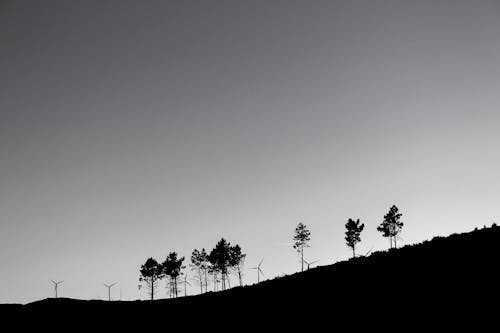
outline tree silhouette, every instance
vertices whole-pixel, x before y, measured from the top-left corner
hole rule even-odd
[[[155,290],[157,286],[157,282],[163,277],[162,267],[156,260],[152,258],[148,258],[146,262],[141,267],[140,272],[140,276],[139,281],[145,284],[149,292],[152,301],[154,298]]]
[[[243,285],[242,278],[242,272],[244,260],[246,256],[246,254],[242,253],[240,245],[236,245],[230,248],[230,267],[231,267],[236,270],[236,272],[238,275],[239,283],[241,287]]]
[[[217,280],[217,273],[220,273],[221,276],[222,290],[226,290],[226,278],[229,284],[228,270],[231,266],[231,245],[223,237],[216,245],[214,249],[209,253],[208,259],[211,265],[212,271],[214,274],[215,280]]]
[[[208,255],[204,247],[201,251],[197,250],[198,249],[193,250],[191,257],[191,268],[197,272],[200,284],[200,290],[203,294],[203,286],[204,284],[206,293],[208,289],[208,279],[209,269],[210,263],[208,259]]]
[[[208,278],[209,268],[210,264],[208,259],[208,255],[204,247],[201,251],[200,254],[200,258],[202,263],[201,268],[203,272],[205,280],[205,292],[209,291],[208,290]]]
[[[214,257],[209,255],[208,253],[207,258],[209,263],[207,269],[208,274],[212,276],[211,277],[213,282],[213,291],[217,291],[218,283],[218,271],[216,267],[214,266],[215,264],[211,262],[214,261]]]
[[[206,258],[202,255],[202,252],[201,252],[196,249],[194,249],[191,256],[191,263],[190,265],[193,271],[194,269],[198,275],[200,286],[200,293],[203,293],[203,281],[204,267]]]
[[[161,265],[163,274],[169,277],[170,281],[170,293],[171,297],[178,297],[178,278],[181,274],[181,270],[186,267],[181,265],[184,261],[185,257],[178,258],[178,254],[175,252],[170,252],[166,259]]]
[[[397,248],[397,235],[400,233],[404,223],[400,221],[402,214],[398,212],[398,209],[394,204],[390,209],[388,213],[384,215],[384,219],[382,223],[377,227],[377,230],[382,233],[383,237],[389,237],[390,243],[390,248],[393,248],[393,239],[394,241],[394,248]]]
[[[360,220],[358,218],[355,222],[354,220],[349,218],[348,221],[345,226],[346,227],[345,238],[347,246],[351,248],[353,252],[353,258],[356,256],[355,251],[356,244],[360,242],[361,240],[360,235],[364,228],[364,224],[360,224]]]
[[[310,240],[310,232],[305,225],[304,225],[301,221],[295,229],[295,233],[293,237],[294,244],[293,247],[299,254],[301,257],[301,270],[303,273],[304,269],[304,249],[305,247],[309,247],[308,243]]]

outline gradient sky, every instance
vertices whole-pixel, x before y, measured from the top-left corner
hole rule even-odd
[[[500,162],[500,3],[496,1],[119,1],[0,1],[0,302],[27,302],[53,296],[51,279],[66,280],[60,289],[60,296],[88,299],[108,296],[103,283],[118,282],[112,297],[127,299],[146,298],[145,293],[137,288],[140,266],[150,255],[162,261],[171,250],[188,257],[194,248],[210,248],[222,237],[241,245],[247,255],[246,267],[252,267],[264,258],[263,269],[268,278],[299,269],[298,257],[289,244],[295,226],[300,220],[312,230],[312,243],[305,256],[324,265],[350,257],[344,241],[344,226],[348,218],[360,218],[366,225],[359,251],[386,249],[389,243],[375,229],[393,203],[403,212],[402,245],[490,224],[499,218]],[[255,283],[256,271],[245,271],[245,283]]]

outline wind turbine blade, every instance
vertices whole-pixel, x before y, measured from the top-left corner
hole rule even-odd
[[[260,267],[264,259],[264,257],[260,262],[258,266],[259,267]]]

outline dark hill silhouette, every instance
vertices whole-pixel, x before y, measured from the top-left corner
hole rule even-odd
[[[464,321],[474,321],[477,325],[493,319],[498,312],[499,290],[500,227],[494,226],[466,233],[434,238],[429,241],[388,251],[376,252],[367,257],[360,257],[326,266],[315,267],[307,271],[265,281],[257,285],[238,287],[221,292],[163,300],[118,302],[88,301],[61,298],[42,300],[22,306],[0,308],[3,313],[11,312],[12,317],[19,315],[31,324],[36,321],[47,324],[55,322],[88,324],[107,323],[112,326],[167,327],[167,323],[188,328],[208,328],[212,330],[221,330],[225,327],[242,327],[264,323],[279,327],[306,327],[310,323],[316,325],[327,325],[332,328],[347,325],[357,329],[364,327],[405,331],[416,326],[426,327],[437,320],[444,325],[457,325]]]

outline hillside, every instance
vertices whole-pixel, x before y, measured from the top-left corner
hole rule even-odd
[[[116,325],[143,325],[144,318],[161,321],[168,318],[176,318],[177,324],[187,320],[191,327],[211,322],[215,325],[228,325],[246,323],[253,318],[263,318],[275,325],[305,325],[308,320],[314,319],[314,324],[355,321],[356,326],[369,324],[382,327],[396,321],[415,324],[422,324],[436,318],[443,322],[457,323],[465,315],[474,318],[498,312],[499,289],[500,227],[493,226],[467,233],[435,238],[429,241],[389,251],[376,252],[371,255],[312,269],[308,271],[266,281],[256,285],[235,288],[221,292],[168,300],[120,302],[89,301],[66,299],[48,299],[21,306],[2,306],[2,313],[42,319],[45,323],[57,313],[57,321],[88,323],[107,322],[111,317]]]

